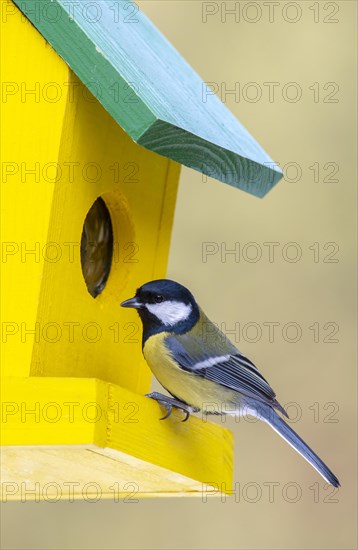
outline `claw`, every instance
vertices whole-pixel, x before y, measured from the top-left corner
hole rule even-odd
[[[168,418],[171,414],[172,413],[172,409],[171,405],[170,407],[164,405],[167,411],[166,415],[162,417],[158,420],[164,420]]]
[[[191,412],[195,411],[197,409],[193,409],[188,405],[176,399],[162,394],[158,392],[153,392],[145,395],[148,397],[155,400],[167,410],[166,414],[159,420],[164,420],[168,418],[171,414],[174,407],[181,410],[185,413],[185,418],[181,421],[183,422],[187,421],[190,416]]]
[[[186,416],[185,417],[182,421],[182,422],[186,422],[190,416],[190,412],[188,410],[182,409],[185,413]]]

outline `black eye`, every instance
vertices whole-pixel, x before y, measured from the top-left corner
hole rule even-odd
[[[156,295],[154,298],[154,302],[156,303],[160,303],[163,302],[164,298],[162,295]]]

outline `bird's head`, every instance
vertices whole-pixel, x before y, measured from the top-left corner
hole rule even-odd
[[[199,308],[193,296],[189,290],[182,285],[174,281],[166,279],[162,279],[149,282],[138,288],[135,296],[121,303],[122,307],[136,308],[140,316],[145,330],[150,330],[150,332],[159,332],[164,331],[185,333],[195,325],[199,317]]]

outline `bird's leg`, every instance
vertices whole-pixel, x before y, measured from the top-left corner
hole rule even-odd
[[[145,396],[155,400],[160,404],[164,406],[167,412],[164,417],[160,418],[160,420],[166,419],[171,415],[173,407],[183,411],[186,415],[182,422],[185,422],[190,416],[191,412],[197,412],[198,410],[177,399],[167,396],[158,392],[153,392],[145,395]]]

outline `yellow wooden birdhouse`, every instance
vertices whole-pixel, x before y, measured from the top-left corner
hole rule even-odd
[[[181,163],[261,197],[282,177],[279,169],[145,16],[130,2],[44,0],[2,1],[2,23],[6,49],[3,54],[2,241],[3,290],[2,331],[2,416],[3,500],[30,498],[40,499],[116,497],[135,495],[201,494],[203,483],[230,488],[232,473],[232,442],[229,430],[195,417],[183,424],[179,412],[161,423],[158,404],[143,396],[149,389],[151,376],[141,354],[141,330],[136,317],[119,308],[119,303],[145,282],[165,275]]]

